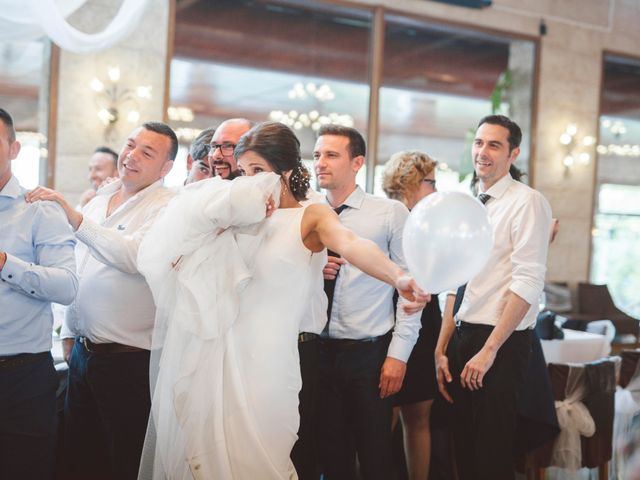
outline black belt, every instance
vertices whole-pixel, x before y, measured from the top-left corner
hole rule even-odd
[[[351,339],[329,338],[321,337],[321,344],[329,346],[335,348],[348,348],[369,343],[373,343],[385,340],[391,337],[392,334],[391,331],[379,336],[373,337],[369,337],[361,339]]]
[[[472,323],[456,320],[455,323],[456,328],[460,331],[463,330],[493,330],[496,326],[476,323]]]
[[[98,344],[91,342],[88,338],[80,336],[77,339],[84,347],[87,352],[99,354],[104,353],[121,353],[144,352],[149,352],[147,350],[137,347],[115,343],[98,343]]]
[[[300,332],[298,336],[298,343],[302,343],[318,339],[319,335],[314,333],[306,332]]]
[[[0,370],[15,368],[24,365],[36,363],[50,356],[50,352],[46,352],[34,353],[24,353],[15,355],[5,356],[0,356]]]

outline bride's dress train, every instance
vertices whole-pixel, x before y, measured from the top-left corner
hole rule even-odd
[[[264,222],[266,197],[279,198],[280,177],[274,174],[262,174],[229,182],[216,178],[198,183],[187,189],[172,201],[146,236],[140,248],[139,266],[151,286],[158,308],[152,355],[152,410],[141,466],[140,479],[296,479],[297,475],[289,457],[298,429],[298,395],[300,380],[297,338],[300,320],[308,308],[311,285],[316,285],[327,254],[313,254],[302,245],[299,225],[305,208],[278,209]]]

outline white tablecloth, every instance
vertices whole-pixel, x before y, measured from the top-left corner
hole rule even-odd
[[[541,340],[542,347],[545,359],[547,363],[584,363],[594,361],[606,356],[611,352],[611,345],[605,336],[593,333],[567,329],[563,329],[565,338],[561,340]]]

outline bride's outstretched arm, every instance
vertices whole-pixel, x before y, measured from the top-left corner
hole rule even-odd
[[[430,297],[418,287],[415,280],[389,259],[387,255],[373,242],[358,236],[342,224],[336,214],[329,208],[324,205],[318,204],[307,207],[307,224],[302,226],[306,233],[305,244],[318,242],[323,246],[338,253],[347,261],[369,275],[391,285],[398,290],[401,295],[410,301],[427,302]]]

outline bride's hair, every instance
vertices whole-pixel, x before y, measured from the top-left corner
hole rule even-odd
[[[255,126],[241,137],[233,152],[236,160],[244,153],[252,151],[259,155],[267,161],[276,173],[282,175],[282,173],[291,170],[291,174],[289,178],[289,187],[296,200],[300,201],[306,199],[307,192],[310,186],[310,174],[301,161],[300,143],[292,130],[284,124],[277,122],[263,122]]]

